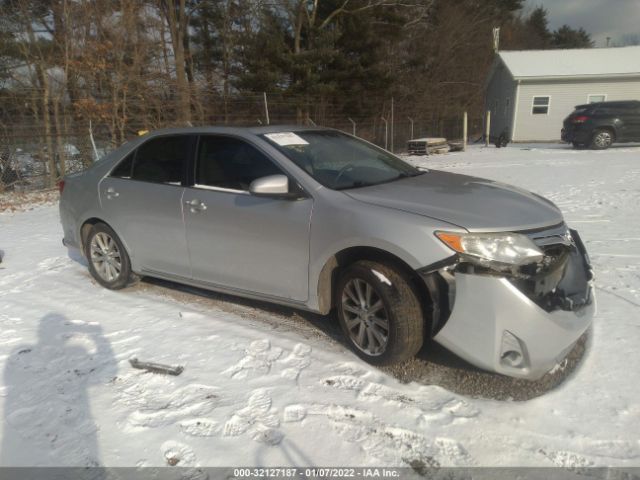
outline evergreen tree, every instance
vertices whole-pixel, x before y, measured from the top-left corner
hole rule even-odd
[[[575,29],[568,26],[568,25],[564,25],[557,30],[553,32],[551,44],[553,48],[569,49],[574,48],[590,48],[594,46],[594,43],[588,33],[582,28]]]

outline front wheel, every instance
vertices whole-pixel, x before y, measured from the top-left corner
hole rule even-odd
[[[91,229],[85,241],[85,250],[89,266],[89,271],[96,281],[106,288],[115,290],[125,288],[134,278],[132,271],[129,257],[122,243],[115,232],[108,225],[101,223],[97,223]]]
[[[339,321],[351,348],[362,358],[373,365],[387,365],[403,361],[414,356],[422,347],[424,335],[424,319],[420,302],[409,280],[397,269],[387,265],[371,261],[358,261],[346,268],[340,277],[337,286],[337,308]]]

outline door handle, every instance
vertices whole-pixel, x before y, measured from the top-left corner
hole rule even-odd
[[[192,199],[194,200],[189,200],[185,201],[185,205],[189,206],[191,212],[194,213],[200,212],[206,210],[207,208],[206,204],[197,199]]]
[[[108,189],[107,187],[106,193],[107,199],[110,199],[115,198],[119,196],[119,194],[113,187],[109,187]]]

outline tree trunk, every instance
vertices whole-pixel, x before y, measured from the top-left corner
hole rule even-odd
[[[189,124],[191,119],[190,110],[190,95],[188,82],[186,72],[184,37],[186,30],[186,8],[185,4],[186,0],[165,0],[163,4],[174,53],[174,62],[176,78],[176,94],[178,121],[182,124]]]

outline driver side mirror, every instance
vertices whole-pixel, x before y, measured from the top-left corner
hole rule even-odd
[[[272,175],[259,178],[251,182],[249,188],[249,192],[253,195],[257,196],[278,197],[287,197],[291,196],[289,189],[289,180],[286,175],[278,174],[276,175]]]

